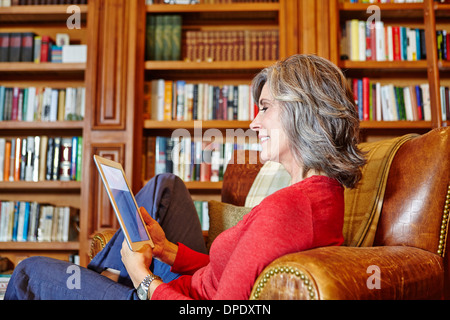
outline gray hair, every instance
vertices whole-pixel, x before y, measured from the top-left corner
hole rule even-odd
[[[280,121],[288,138],[291,151],[298,162],[303,164],[303,171],[305,176],[311,170],[318,170],[337,180],[346,187],[353,188],[361,178],[361,168],[365,163],[364,153],[357,146],[359,139],[359,118],[352,91],[345,77],[339,68],[327,60],[314,55],[293,55],[263,70],[254,78],[252,86],[254,102],[258,103],[263,86],[267,83],[273,96],[281,105]]]

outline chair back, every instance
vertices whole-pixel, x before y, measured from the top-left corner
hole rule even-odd
[[[450,288],[449,259],[446,250],[448,244],[448,220],[450,201],[450,128],[439,128],[404,143],[397,153],[391,165],[388,177],[382,210],[373,246],[409,246],[419,248],[439,255],[444,258],[446,297],[450,298]]]

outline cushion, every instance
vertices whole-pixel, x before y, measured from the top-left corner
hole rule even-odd
[[[219,234],[225,230],[230,228],[237,224],[242,219],[244,215],[251,211],[252,208],[247,207],[237,206],[213,200],[209,200],[208,203],[208,210],[210,226],[208,231],[207,246],[208,252],[211,245],[214,240]]]

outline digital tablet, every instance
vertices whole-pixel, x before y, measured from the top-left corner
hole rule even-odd
[[[154,244],[147,230],[146,225],[142,217],[138,206],[127,180],[122,166],[120,163],[94,155],[94,160],[104,185],[117,218],[125,236],[127,243],[132,251],[137,251],[147,243],[153,248]]]

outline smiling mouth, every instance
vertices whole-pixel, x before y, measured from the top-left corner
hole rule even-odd
[[[262,143],[270,139],[268,138],[270,137],[264,136],[266,137],[260,137],[260,142]]]

